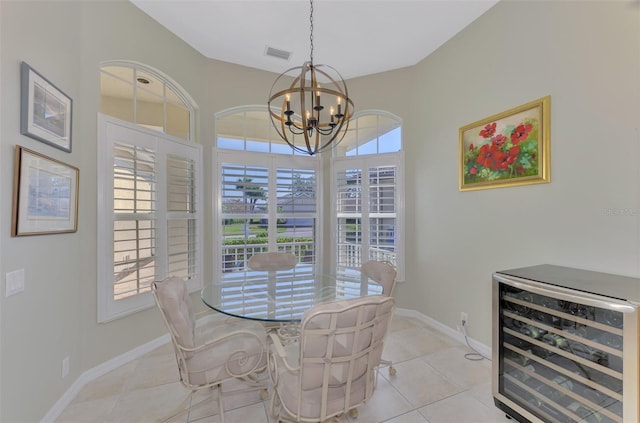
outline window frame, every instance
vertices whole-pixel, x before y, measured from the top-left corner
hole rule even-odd
[[[214,149],[212,161],[215,165],[215,173],[211,175],[212,179],[212,195],[215,203],[214,212],[214,226],[213,235],[214,243],[212,251],[215,265],[214,270],[218,276],[224,273],[223,253],[222,255],[224,237],[223,228],[223,220],[229,216],[223,213],[221,185],[223,178],[223,166],[230,164],[245,166],[259,166],[268,169],[268,192],[276,195],[269,195],[269,201],[274,201],[268,207],[267,214],[258,214],[240,213],[247,217],[260,218],[266,218],[270,222],[277,222],[278,216],[277,201],[277,173],[279,168],[297,168],[314,170],[316,177],[316,218],[316,236],[314,240],[315,263],[320,263],[322,259],[322,236],[318,236],[322,220],[322,182],[320,166],[320,161],[313,157],[293,156],[271,153]],[[277,251],[277,225],[269,224],[268,229],[268,251]]]
[[[222,251],[222,195],[219,181],[222,176],[221,157],[232,157],[232,163],[247,165],[264,165],[274,158],[279,158],[287,163],[288,167],[295,167],[292,163],[299,159],[306,160],[315,160],[317,168],[317,192],[318,216],[316,232],[316,263],[326,268],[336,269],[337,261],[337,250],[332,246],[337,245],[337,223],[334,217],[337,209],[335,194],[336,178],[336,170],[342,166],[360,166],[368,172],[370,166],[395,166],[396,183],[395,188],[396,229],[395,238],[397,277],[398,282],[404,280],[405,270],[405,234],[404,217],[405,213],[404,152],[402,138],[402,119],[388,112],[376,110],[367,110],[355,114],[352,119],[369,116],[382,117],[395,122],[400,129],[400,146],[399,151],[368,154],[338,156],[336,149],[313,157],[302,155],[251,151],[246,151],[246,136],[243,125],[240,129],[245,140],[245,150],[226,149],[218,148],[217,138],[219,134],[216,129],[216,139],[212,159],[216,169],[212,179],[214,206],[213,260],[217,267],[214,271],[223,274]],[[216,114],[216,120],[234,114],[261,111],[269,112],[265,106],[239,106]],[[377,143],[375,151],[380,151],[380,137],[386,134],[377,133],[375,139]],[[323,256],[327,240],[331,242],[328,253],[329,257]],[[325,225],[326,213],[333,214],[329,226]],[[327,205],[322,198],[328,194],[332,200]],[[274,213],[273,208],[269,208],[270,213]],[[276,216],[269,216],[270,220]],[[354,126],[356,132],[358,127]]]
[[[196,197],[194,219],[199,230],[195,232],[195,276],[186,282],[190,293],[196,291],[203,287],[203,239],[202,234],[204,229],[203,208],[203,183],[202,146],[174,137],[102,114],[98,112],[98,211],[97,224],[98,246],[98,271],[97,280],[98,322],[103,324],[148,308],[154,305],[150,290],[119,300],[114,300],[113,282],[114,266],[114,207],[113,188],[114,184],[113,171],[114,160],[112,131],[122,130],[136,132],[136,144],[154,148],[156,156],[156,196],[156,209],[153,215],[156,223],[155,228],[156,269],[154,279],[159,280],[167,276],[168,268],[168,242],[167,223],[177,213],[167,211],[166,197],[167,177],[167,155],[176,155],[193,160],[195,168],[194,190]]]
[[[396,228],[395,233],[396,261],[397,281],[405,281],[405,195],[404,152],[402,136],[402,119],[390,113],[381,111],[370,111],[364,110],[353,115],[352,120],[369,115],[382,116],[396,120],[401,130],[401,144],[400,151],[394,152],[341,156],[333,155],[330,166],[331,178],[330,187],[328,191],[331,195],[330,205],[333,214],[330,226],[330,246],[338,246],[338,221],[337,217],[338,205],[336,196],[337,192],[338,172],[349,169],[359,168],[363,171],[361,220],[363,225],[362,233],[365,240],[369,240],[369,176],[369,169],[373,167],[395,166],[396,170],[395,199]],[[331,250],[331,268],[337,268],[337,262],[338,250]],[[360,259],[362,263],[367,260],[363,249]],[[367,220],[366,227],[363,221]],[[370,245],[367,245],[367,253]],[[363,177],[366,172],[367,178]]]
[[[138,84],[134,83],[138,73],[147,74],[152,77],[163,83],[162,108],[163,106],[163,130],[167,127],[167,104],[173,104],[174,101],[168,100],[167,89],[182,102],[189,112],[189,124],[187,138],[177,138],[189,142],[193,142],[194,138],[196,123],[196,103],[192,97],[182,89],[179,84],[167,75],[162,73],[151,67],[139,62],[124,60],[109,60],[100,63],[100,80],[103,72],[124,83],[131,84],[132,88],[133,120],[127,122],[143,127],[145,125],[139,125],[137,121],[137,109],[136,104],[138,100],[137,91],[146,92],[146,88],[138,88]],[[120,67],[132,69],[133,74],[133,81],[127,81],[105,70],[103,70],[108,67]],[[165,131],[154,131],[157,132],[166,133]]]

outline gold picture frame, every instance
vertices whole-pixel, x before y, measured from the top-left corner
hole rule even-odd
[[[79,169],[20,146],[16,146],[14,157],[13,207],[12,218],[12,237],[21,236],[76,232],[78,223],[78,195]]]
[[[464,191],[544,183],[550,183],[550,95],[461,127],[459,131],[459,190]]]

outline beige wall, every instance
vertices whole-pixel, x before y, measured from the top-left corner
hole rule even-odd
[[[407,165],[407,281],[397,289],[399,307],[417,310],[453,328],[461,310],[469,313],[471,337],[490,345],[490,275],[495,270],[547,262],[640,277],[638,150],[640,105],[640,13],[637,2],[549,2],[504,0],[417,66],[348,81],[357,109],[383,109],[403,117]],[[263,104],[275,75],[225,63],[207,60],[126,1],[57,1],[25,2],[0,0],[0,109],[0,274],[25,268],[26,292],[9,298],[0,295],[0,422],[38,422],[82,373],[164,333],[154,309],[106,324],[96,324],[96,117],[99,101],[99,62],[105,60],[135,60],[167,73],[193,96],[199,107],[197,132],[204,149],[205,169],[210,169],[214,112],[246,104]],[[551,95],[551,184],[458,193],[458,127],[546,95]],[[10,238],[13,148],[17,143],[80,168],[79,232],[72,234]],[[73,153],[67,154],[19,134],[19,64],[23,59],[74,98]],[[67,355],[71,360],[71,375],[61,380],[61,361]],[[211,214],[206,215],[205,245],[211,245]],[[205,260],[205,280],[213,274],[211,260]],[[205,192],[211,192],[211,173],[206,170]],[[630,210],[614,216],[609,211]]]
[[[0,302],[1,314],[1,389],[0,420],[10,422],[38,421],[60,396],[77,375],[82,346],[81,339],[80,304],[84,301],[79,289],[83,276],[84,250],[81,245],[83,232],[87,232],[84,201],[89,199],[83,166],[83,147],[86,142],[76,131],[72,139],[74,153],[68,154],[20,134],[20,61],[24,60],[54,83],[75,100],[79,98],[81,73],[80,42],[77,22],[81,22],[81,9],[70,3],[55,3],[32,4],[29,8],[16,2],[0,2],[1,77],[0,172],[0,241],[2,254],[0,264],[2,294]],[[80,168],[81,199],[80,214],[80,232],[75,234],[10,238],[12,177],[13,173],[13,151],[16,143]],[[26,288],[24,293],[5,299],[5,273],[17,269],[25,269]],[[61,380],[61,361],[67,354],[73,358],[74,373],[66,380]],[[80,120],[81,112],[73,116]],[[37,11],[29,12],[37,6]]]
[[[401,298],[404,306],[417,309],[454,328],[461,311],[469,312],[471,336],[490,346],[490,276],[493,271],[543,263],[571,266],[640,277],[639,202],[640,80],[640,9],[637,2],[515,1],[501,3],[418,67],[418,92],[423,93],[414,103],[422,118],[416,120],[411,136],[420,135],[421,142],[410,144],[416,160],[424,165],[415,166],[413,194],[417,200],[411,208],[428,223],[418,226],[408,249],[415,251],[410,272],[416,279],[416,289]],[[463,125],[544,96],[551,95],[551,184],[457,193],[457,129]],[[612,215],[609,211],[630,210],[632,214]]]
[[[384,108],[403,117],[407,164],[407,282],[396,290],[400,306],[417,310],[455,329],[461,311],[469,313],[469,336],[490,346],[491,276],[493,271],[543,263],[556,264],[640,277],[639,203],[640,103],[640,9],[637,2],[623,1],[503,1],[415,67],[351,81],[349,87],[360,108]],[[459,127],[547,95],[551,96],[551,184],[546,184],[467,192],[458,192],[458,133]]]

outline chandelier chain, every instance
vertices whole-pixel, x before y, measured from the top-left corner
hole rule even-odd
[[[277,77],[272,86],[268,102],[269,114],[274,127],[282,139],[297,152],[308,154],[312,156],[338,144],[347,134],[353,110],[353,101],[348,97],[346,82],[335,69],[327,65],[314,65],[313,59],[314,49],[314,9],[313,0],[309,0],[310,6],[309,24],[310,60],[301,66],[289,69]],[[297,76],[290,73],[299,72]]]
[[[313,0],[310,0],[310,63],[313,64],[313,51],[314,47],[313,42]]]

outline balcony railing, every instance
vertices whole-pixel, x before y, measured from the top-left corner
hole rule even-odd
[[[248,258],[255,254],[268,252],[268,244],[250,244],[248,245],[231,245],[223,246],[223,266],[224,272],[229,272],[243,270],[245,269]],[[314,245],[313,241],[294,241],[278,243],[278,251],[292,253],[298,258],[298,262],[305,263],[315,263],[315,258]],[[345,243],[338,246],[338,266],[346,268],[358,268],[362,265],[361,258],[361,252],[362,246],[359,244]],[[388,262],[396,266],[396,253],[382,248],[370,248],[370,259]]]

